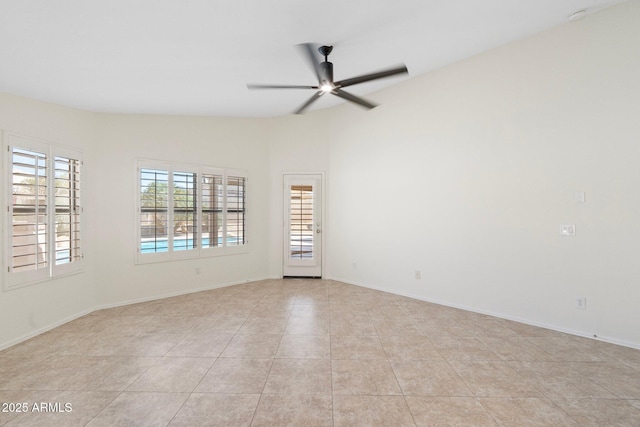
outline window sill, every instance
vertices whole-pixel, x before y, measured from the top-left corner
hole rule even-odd
[[[245,254],[249,253],[249,248],[247,243],[245,245],[233,247],[211,248],[195,250],[176,251],[172,253],[167,252],[142,254],[136,254],[135,260],[135,264],[146,264],[170,262],[186,260],[200,259],[234,255]]]
[[[83,267],[79,267],[73,270],[69,270],[63,273],[58,274],[54,276],[49,276],[42,278],[37,278],[32,280],[26,279],[22,282],[16,283],[11,283],[9,282],[14,281],[14,277],[9,277],[9,275],[13,275],[17,273],[6,273],[3,289],[4,292],[7,292],[30,286],[52,281],[84,273]]]

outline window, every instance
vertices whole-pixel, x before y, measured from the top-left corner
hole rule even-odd
[[[9,177],[7,209],[8,215],[6,224],[7,248],[5,262],[7,267],[5,285],[7,289],[48,279],[55,276],[79,271],[82,259],[81,220],[82,213],[81,200],[81,174],[82,162],[80,153],[14,134],[6,133],[6,144]]]
[[[137,171],[138,193],[139,205],[137,211],[138,236],[137,243],[137,262],[142,263],[244,252],[247,244],[246,233],[246,188],[247,178],[244,172],[171,163],[139,160]]]

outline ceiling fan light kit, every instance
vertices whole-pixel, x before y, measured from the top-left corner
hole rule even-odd
[[[306,58],[311,65],[318,81],[318,85],[282,85],[248,84],[248,89],[312,89],[318,91],[294,112],[301,115],[312,104],[324,94],[329,93],[356,104],[364,108],[369,109],[376,107],[377,105],[361,97],[352,94],[343,90],[342,88],[353,85],[396,75],[409,73],[405,64],[393,68],[338,81],[334,81],[333,74],[333,64],[328,61],[328,57],[333,50],[333,46],[320,46],[316,49],[324,58],[324,62],[319,62],[315,51],[316,45],[309,43],[298,45],[302,50]]]

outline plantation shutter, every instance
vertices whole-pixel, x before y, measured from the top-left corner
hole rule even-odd
[[[246,212],[245,201],[246,177],[229,175],[227,178],[226,193],[226,244],[229,246],[240,246],[245,244],[246,226],[245,216]]]
[[[56,276],[80,271],[82,258],[81,221],[82,212],[80,195],[81,187],[81,153],[71,149],[54,146],[45,142],[6,132],[8,160],[8,217],[5,226],[7,240],[5,261],[7,266],[6,272],[5,290],[23,285],[41,281]]]
[[[312,185],[290,185],[290,252],[289,257],[295,259],[302,259],[313,258],[313,249],[314,229],[313,225],[314,219],[313,215],[314,201],[313,199],[314,193]]]
[[[149,253],[168,252],[168,193],[169,183],[167,170],[140,168],[140,233],[139,250],[141,254]]]
[[[80,186],[81,160],[66,157],[56,156],[54,161],[55,167],[54,171],[55,175],[54,193],[55,197],[55,266],[78,262],[82,257],[82,253],[80,233],[81,227],[80,218],[82,210],[80,196]]]
[[[202,211],[202,227],[201,231],[203,248],[211,248],[218,247],[223,245],[223,213],[224,199],[223,172],[218,173],[203,173],[201,185],[202,197],[201,207]]]
[[[173,197],[173,249],[177,251],[180,250],[192,250],[198,247],[197,224],[197,174],[190,172],[174,172],[172,181]]]
[[[33,272],[31,279],[36,280],[40,277],[48,277],[48,218],[47,157],[47,153],[33,150],[11,147],[11,153],[12,197],[10,209],[11,226],[10,271],[14,273]]]

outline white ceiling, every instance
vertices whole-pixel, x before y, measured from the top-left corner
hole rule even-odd
[[[98,112],[145,113],[225,116],[275,116],[291,113],[314,93],[306,90],[247,90],[246,83],[316,84],[314,74],[294,45],[307,42],[335,45],[330,59],[334,64],[335,79],[339,80],[405,63],[410,75],[349,87],[350,93],[365,95],[383,87],[567,22],[568,16],[582,8],[590,13],[622,1],[614,0],[235,0],[0,0],[0,91]],[[336,97],[324,96],[311,109],[325,108],[344,101]]]

